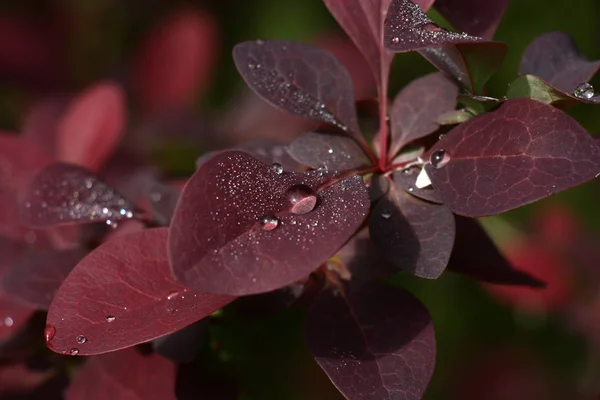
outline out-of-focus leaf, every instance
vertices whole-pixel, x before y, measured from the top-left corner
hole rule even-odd
[[[588,61],[581,54],[573,39],[569,34],[559,31],[554,31],[543,34],[534,39],[525,50],[522,58],[520,72],[524,74],[535,75],[553,87],[564,93],[573,93],[577,86],[590,80],[597,72],[600,67],[600,61]]]
[[[512,82],[506,94],[507,98],[519,98],[523,97],[549,104],[562,108],[566,108],[575,104],[581,100],[569,94],[560,91],[554,88],[540,78],[534,75],[523,75]]]
[[[66,400],[98,400],[153,399],[176,400],[175,389],[176,366],[172,362],[154,354],[148,355],[142,355],[136,349],[132,348],[113,353],[90,358],[76,373],[66,395]]]
[[[496,214],[530,203],[593,179],[600,171],[600,149],[586,130],[573,119],[561,111],[549,105],[529,99],[509,99],[493,112],[480,115],[458,126],[436,143],[426,156],[430,161],[425,168],[441,200],[455,213],[466,216],[478,217]]]
[[[23,122],[21,130],[21,137],[25,138],[34,142],[43,149],[50,155],[55,156],[56,152],[58,130],[57,128],[69,104],[69,99],[64,97],[50,97],[33,104],[33,106],[28,110]]]
[[[31,227],[46,227],[67,224],[97,222],[103,221],[109,224],[122,219],[128,219],[133,217],[134,208],[131,203],[90,171],[72,164],[60,163],[54,163],[42,170],[30,183],[19,205],[19,213],[24,224]]]
[[[287,152],[297,161],[314,169],[321,168],[334,171],[340,171],[349,170],[370,165],[369,160],[360,147],[353,139],[347,136],[331,133],[311,132],[307,132],[298,137],[286,147]]]
[[[286,172],[280,167],[263,164],[245,153],[230,151],[218,154],[199,168],[185,186],[173,218],[169,238],[169,253],[174,276],[183,284],[204,292],[236,295],[261,293],[274,290],[303,278],[328,259],[360,226],[369,210],[369,201],[366,189],[360,177],[356,176],[344,179],[321,190],[319,186],[329,183],[338,176],[320,171],[301,173]]]
[[[391,110],[391,136],[392,144],[390,148],[390,155],[395,155],[405,144],[425,136],[439,129],[438,119],[440,115],[454,109],[456,105],[456,98],[459,92],[458,87],[440,73],[433,73],[413,81],[404,88],[395,98]]]
[[[506,10],[509,0],[491,0],[487,1],[473,0],[437,0],[435,3],[435,8],[458,30],[466,32],[471,35],[487,38],[492,38]]]
[[[301,43],[279,40],[244,42],[234,46],[233,57],[238,70],[251,89],[272,105],[295,115],[333,125],[356,136],[360,131],[354,106],[354,98],[351,78],[348,73],[332,55],[321,49]]]
[[[104,243],[93,251],[78,264],[59,289],[50,306],[45,334],[48,348],[58,353],[74,355],[91,355],[115,351],[166,335],[184,327],[212,313],[232,301],[234,297],[205,294],[193,291],[179,284],[171,277],[167,255],[167,242],[168,228],[154,228],[140,232],[120,236]]]
[[[7,273],[3,281],[4,290],[15,299],[32,308],[46,310],[49,306],[57,290],[69,273],[75,266],[89,251],[79,248],[66,250],[55,250],[35,252],[13,266]]]
[[[189,7],[181,7],[174,10],[158,25],[152,28],[144,40],[134,60],[133,71],[134,89],[146,112],[167,112],[174,108],[186,106],[200,92],[210,84],[213,70],[218,57],[218,28],[215,19],[205,12]]]
[[[433,372],[435,361],[435,341],[433,325],[426,309],[413,295],[398,287],[379,285],[367,285],[355,292],[345,293],[325,289],[315,301],[309,312],[306,331],[308,345],[312,354],[337,388],[350,400],[373,399],[396,399],[417,400],[422,398]]]
[[[382,198],[373,210],[369,225],[369,229],[372,240],[386,258],[398,268],[424,278],[434,279],[439,277],[446,267],[453,247],[455,236],[454,216],[446,206],[421,201],[392,184],[387,194]]]
[[[209,320],[205,318],[168,335],[156,339],[152,342],[155,352],[168,359],[178,363],[188,363],[193,361],[200,350],[203,343],[205,332],[209,324]]]
[[[56,149],[56,154],[59,161],[76,164],[94,171],[98,169],[111,155],[118,143],[124,130],[126,122],[125,95],[122,89],[116,83],[107,81],[96,84],[74,99],[71,103],[58,126]]]
[[[148,194],[151,214],[154,221],[161,225],[166,226],[170,224],[175,208],[181,193],[181,189],[165,183],[155,182],[148,187]]]
[[[545,283],[528,274],[513,267],[500,252],[481,225],[474,219],[459,216],[455,216],[456,224],[456,238],[448,266],[448,270],[467,275],[484,282],[499,284],[519,285],[537,287],[543,287]]]

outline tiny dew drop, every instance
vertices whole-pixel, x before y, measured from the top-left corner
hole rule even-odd
[[[73,355],[77,355],[79,353],[79,349],[75,348],[71,348],[69,351],[69,354],[75,356]]]
[[[178,296],[179,294],[179,292],[172,292],[168,294],[167,299],[170,300]]]
[[[46,342],[50,342],[54,337],[56,333],[56,330],[54,326],[50,324],[47,324],[44,330],[44,335]]]
[[[585,99],[589,99],[593,97],[594,97],[595,93],[593,86],[589,83],[586,82],[581,84],[577,86],[573,92],[573,95],[578,98]]]
[[[387,212],[383,212],[381,215],[382,218],[385,219],[389,219],[391,217],[391,213]]]
[[[79,344],[85,344],[87,342],[87,338],[85,336],[81,335],[80,335],[76,337],[76,342]]]
[[[450,159],[450,157],[449,153],[442,149],[440,149],[436,151],[431,155],[430,162],[433,167],[437,169],[441,168],[445,165],[447,164]]]
[[[106,319],[107,322],[112,322],[116,320],[116,317],[112,316],[107,316]]]
[[[269,231],[273,230],[278,227],[279,223],[279,222],[278,218],[273,215],[264,215],[260,220],[260,224],[263,230]]]
[[[298,215],[306,214],[314,210],[317,202],[317,198],[316,194],[313,189],[305,185],[296,185],[287,190],[286,196],[291,206],[291,212]]]
[[[398,44],[400,41],[399,37],[393,37],[391,40],[392,43],[394,44]]]
[[[414,187],[410,186],[408,189],[409,192],[414,192]]]
[[[271,167],[275,173],[280,174],[281,174],[285,171],[284,170],[281,164],[277,163],[273,163],[271,166]]]

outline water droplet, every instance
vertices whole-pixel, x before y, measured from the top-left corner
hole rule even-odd
[[[433,167],[437,169],[441,168],[445,165],[447,164],[450,159],[450,157],[449,153],[442,149],[440,149],[436,151],[431,155],[430,162]]]
[[[427,23],[423,25],[423,29],[427,30],[428,31],[439,32],[443,30],[441,27],[434,23]]]
[[[264,43],[264,41],[262,40],[256,40],[256,44],[259,45],[263,45]]]
[[[414,187],[410,186],[408,189],[409,192],[414,192]]]
[[[310,212],[315,208],[317,201],[317,197],[313,189],[305,185],[296,185],[287,190],[286,196],[291,205],[291,212],[295,214],[306,214]]]
[[[277,163],[273,163],[271,166],[271,167],[275,173],[280,174],[281,174],[285,171],[284,170],[281,164]]]
[[[71,348],[69,351],[69,354],[75,356],[73,355],[77,355],[79,353],[79,349],[75,348]]]
[[[442,133],[440,135],[439,133],[438,140],[441,140],[445,135],[446,134]]]
[[[389,219],[391,217],[391,213],[387,212],[383,212],[381,215],[381,217],[385,219]]]
[[[408,175],[412,174],[412,172],[411,168],[406,168],[402,170],[402,173],[406,175]]]
[[[328,154],[333,154],[333,152],[334,152],[332,148],[329,148],[328,150]]]
[[[263,230],[269,231],[273,230],[278,227],[279,223],[279,222],[278,218],[273,215],[264,215],[260,220],[260,224]]]
[[[589,83],[586,82],[581,84],[577,86],[573,92],[573,95],[578,98],[584,99],[588,99],[593,98],[595,94],[593,86]]]
[[[81,335],[80,335],[76,337],[76,342],[79,344],[85,344],[87,342],[87,338],[85,336]]]
[[[114,229],[118,228],[119,225],[117,221],[114,221],[109,219],[105,221],[106,225],[107,225]]]
[[[54,326],[50,324],[47,324],[44,330],[44,335],[46,342],[50,342],[54,337],[56,333],[56,330]]]
[[[170,300],[178,296],[179,294],[179,292],[172,292],[168,294],[167,299]]]
[[[398,44],[400,42],[400,38],[398,37],[393,37],[391,40],[392,43],[394,44]]]
[[[116,317],[112,316],[107,316],[106,319],[107,322],[112,322],[116,320]]]
[[[4,325],[8,327],[11,327],[14,323],[14,321],[12,317],[6,317],[4,320]]]

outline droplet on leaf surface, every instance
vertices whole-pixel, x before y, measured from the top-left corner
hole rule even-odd
[[[85,336],[81,335],[80,335],[76,337],[76,342],[79,344],[85,344],[87,342],[87,338]]]
[[[75,348],[71,348],[69,351],[69,354],[75,356],[73,355],[77,355],[79,353],[79,349]]]
[[[436,151],[431,155],[430,162],[433,167],[437,169],[441,168],[448,163],[449,159],[450,161],[450,156],[448,152],[442,149],[440,149]]]
[[[112,322],[116,320],[117,319],[113,316],[107,316],[106,319],[107,322]]]
[[[50,342],[54,337],[56,333],[56,330],[54,326],[50,324],[47,324],[44,330],[44,335],[46,342]]]
[[[278,218],[272,215],[266,215],[261,218],[260,223],[263,230],[270,231],[275,229],[279,225],[279,221]]]
[[[282,174],[284,171],[284,170],[281,164],[277,163],[273,163],[272,165],[272,169],[278,174]]]
[[[578,98],[585,99],[590,99],[595,96],[595,92],[593,86],[589,83],[586,82],[581,84],[577,86],[573,92],[573,95]]]
[[[291,204],[291,212],[298,215],[306,214],[310,212],[315,208],[317,201],[317,197],[315,192],[309,187],[305,185],[296,185],[289,189],[286,195],[288,199]]]

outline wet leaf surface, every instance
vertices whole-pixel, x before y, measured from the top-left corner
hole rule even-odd
[[[487,38],[492,38],[506,10],[509,0],[493,0],[489,1],[471,0],[437,0],[435,3],[435,8],[458,30],[466,32],[471,35]]]
[[[270,139],[257,139],[255,140],[247,141],[239,144],[235,149],[243,151],[251,155],[258,160],[266,164],[272,164],[276,163],[281,165],[285,171],[298,172],[306,169],[304,166],[292,158],[286,150],[286,145],[289,143],[283,143]]]
[[[412,195],[424,200],[426,200],[435,203],[443,203],[435,190],[431,185],[424,188],[417,188],[416,183],[417,178],[422,168],[418,166],[407,168],[394,173],[392,175],[394,184],[401,188]]]
[[[497,214],[532,202],[593,179],[600,171],[600,150],[588,132],[572,118],[552,106],[528,99],[513,99],[505,102],[495,111],[478,116],[460,125],[449,133],[430,150],[427,157],[436,156],[444,161],[435,168],[429,163],[425,168],[442,201],[455,213],[466,216],[475,217]]]
[[[374,243],[384,256],[398,268],[420,277],[432,279],[438,278],[446,267],[453,247],[455,236],[454,216],[450,210],[445,206],[422,201],[408,194],[398,187],[391,185],[390,189],[374,208],[369,224],[370,235]]]
[[[19,205],[19,213],[24,225],[40,228],[66,224],[100,222],[112,223],[119,220],[133,218],[134,207],[131,203],[103,181],[99,177],[87,170],[72,164],[60,163],[55,163],[48,166],[33,179]]]
[[[334,384],[347,399],[399,399],[414,400],[421,399],[433,372],[435,360],[435,340],[433,326],[427,310],[413,295],[398,287],[379,285],[369,285],[347,295],[330,290],[324,290],[310,308],[306,331],[307,340],[310,351]]]
[[[193,291],[175,282],[171,276],[167,255],[167,228],[154,228],[140,232],[122,235],[104,243],[82,260],[66,279],[53,300],[48,313],[46,335],[48,348],[58,353],[76,355],[90,355],[104,353],[121,349],[166,335],[193,323],[210,314],[232,301],[234,297],[205,294]]]
[[[459,92],[458,87],[440,73],[433,73],[413,81],[403,88],[394,100],[391,110],[391,136],[392,144],[390,148],[390,154],[395,155],[406,144],[436,131],[439,127],[437,120],[443,114],[454,109],[456,105],[456,98]]]
[[[35,252],[13,266],[4,277],[3,284],[5,292],[29,307],[42,310],[47,310],[58,288],[73,268],[89,252],[81,247],[67,250],[51,250]]]
[[[117,352],[90,358],[76,373],[66,395],[66,400],[78,400],[82,399],[91,400],[136,399],[153,399],[176,400],[175,387],[176,367],[174,363],[155,354],[147,355],[140,354],[134,347]]]
[[[481,281],[490,283],[528,286],[537,287],[543,287],[544,283],[527,273],[514,268],[500,252],[487,233],[476,219],[455,216],[456,224],[456,239],[448,265],[448,270],[466,275]]]
[[[361,178],[357,176],[347,178],[322,190],[317,187],[333,179],[335,174],[316,171],[301,173],[287,173],[278,166],[266,165],[242,152],[230,151],[218,155],[203,165],[188,181],[174,215],[169,236],[169,254],[174,275],[183,284],[204,292],[236,295],[268,292],[304,278],[337,251],[362,223],[369,210],[369,198]]]
[[[360,131],[357,121],[352,84],[349,74],[332,55],[321,49],[301,43],[279,40],[259,41],[240,43],[234,47],[233,55],[236,66],[249,87],[265,100],[276,107],[302,117],[330,124],[358,135]]]
[[[313,132],[307,132],[298,137],[287,146],[286,149],[290,156],[300,163],[315,169],[324,167],[328,170],[337,171],[349,170],[370,165],[369,160],[360,147],[353,139],[346,136],[331,133]]]
[[[525,50],[522,58],[520,72],[537,76],[555,88],[565,93],[573,93],[577,86],[590,80],[597,72],[600,67],[600,61],[588,61],[583,57],[573,39],[569,34],[559,31],[554,31],[543,34],[534,39]]]

